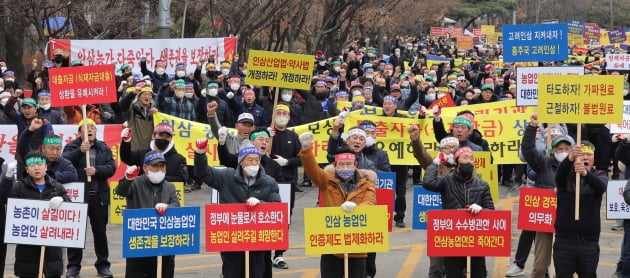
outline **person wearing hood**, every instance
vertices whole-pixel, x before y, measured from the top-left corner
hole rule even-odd
[[[15,162],[9,164],[4,178],[0,186],[0,191],[2,191],[2,202],[6,205],[6,197],[12,198],[38,200],[48,200],[50,209],[55,209],[63,208],[63,202],[69,202],[70,200],[63,185],[54,179],[47,175],[47,161],[45,155],[40,152],[34,151],[28,153],[25,157],[26,173],[28,174],[16,181],[13,177],[13,172],[17,166]],[[40,263],[40,246],[18,244],[15,248],[15,261],[13,269],[14,273],[17,277],[38,277],[38,267]],[[58,247],[47,246],[45,249],[43,272],[45,277],[60,277],[63,273],[63,265],[62,248]]]
[[[153,150],[144,154],[141,166],[133,165],[127,165],[124,176],[119,182],[114,191],[119,195],[125,197],[128,209],[155,208],[158,215],[164,215],[169,207],[180,207],[179,199],[174,185],[166,179],[168,164],[169,164],[165,156],[162,152]],[[131,278],[140,277],[157,277],[157,257],[126,258],[125,277]],[[162,273],[161,277],[168,278],[174,278],[175,256],[162,256]],[[137,176],[142,169],[145,174]]]
[[[453,173],[439,175],[438,172],[444,160],[449,163],[447,154],[439,154],[431,165],[426,170],[423,182],[424,188],[430,191],[439,192],[441,196],[443,209],[448,210],[467,209],[471,214],[475,215],[484,209],[494,210],[494,204],[492,200],[488,183],[477,177],[474,171],[474,161],[473,150],[468,147],[461,147],[455,153],[453,157],[453,161],[455,165]],[[462,273],[466,270],[466,257],[445,257],[444,261],[446,273],[446,277],[461,277]],[[475,278],[486,277],[485,257],[471,257],[471,277]]]
[[[39,107],[38,110],[38,114],[39,118],[43,119],[47,119],[51,124],[66,124],[62,117],[61,113],[57,110],[51,108],[51,97],[50,92],[46,90],[41,90],[37,95],[37,99]]]
[[[166,123],[160,123],[155,126],[151,140],[148,148],[139,149],[132,152],[131,145],[132,137],[135,136],[133,128],[124,128],[121,132],[120,157],[123,162],[128,165],[135,165],[140,167],[146,154],[152,151],[156,151],[162,153],[167,161],[166,170],[166,175],[165,179],[170,182],[187,182],[189,174],[187,170],[186,159],[180,154],[177,151],[172,140],[174,133],[173,127]]]
[[[187,120],[194,121],[196,117],[195,109],[193,100],[186,97],[186,82],[182,79],[177,79],[174,83],[174,96],[166,96],[167,92],[167,88],[163,88],[159,93],[157,99],[157,109],[161,112],[173,116]]]
[[[346,146],[337,149],[333,163],[323,169],[317,164],[312,146],[313,136],[312,132],[304,132],[299,137],[301,145],[300,157],[304,166],[304,170],[312,181],[319,189],[322,196],[320,206],[327,207],[338,207],[345,212],[352,212],[357,206],[376,205],[375,185],[376,181],[376,175],[373,171],[358,169],[355,151]],[[344,272],[344,254],[323,254],[320,260],[321,277],[342,277]],[[366,278],[366,253],[348,254],[348,262],[349,278]]]
[[[262,202],[281,202],[277,182],[271,177],[267,175],[264,169],[260,167],[261,155],[257,148],[247,142],[241,146],[238,152],[238,166],[234,168],[216,168],[208,166],[207,155],[208,142],[207,138],[197,139],[194,157],[195,176],[202,178],[203,182],[220,192],[219,204],[244,204],[251,209]],[[221,252],[222,263],[222,273],[224,278],[240,278],[245,276],[244,270],[245,252]],[[266,267],[265,256],[268,251],[250,251],[249,256],[249,272],[251,278],[262,278]]]

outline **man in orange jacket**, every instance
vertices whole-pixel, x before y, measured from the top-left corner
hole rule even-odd
[[[347,146],[339,148],[335,155],[333,164],[321,169],[317,163],[311,145],[314,136],[310,131],[299,135],[301,147],[300,155],[305,172],[310,179],[319,189],[322,195],[323,206],[330,207],[339,206],[346,212],[352,212],[357,205],[376,205],[375,187],[376,175],[373,171],[358,169],[355,157],[355,152]],[[323,254],[321,258],[320,267],[321,277],[342,277],[344,272],[344,262],[342,254]],[[349,278],[365,278],[367,253],[349,254]]]

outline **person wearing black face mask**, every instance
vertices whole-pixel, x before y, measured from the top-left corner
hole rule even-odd
[[[121,133],[121,137],[122,141],[120,147],[120,153],[121,159],[125,164],[130,165],[142,166],[144,157],[149,151],[157,151],[163,153],[167,162],[166,173],[165,180],[171,182],[186,182],[189,177],[185,158],[177,152],[172,141],[173,131],[173,127],[165,123],[161,123],[155,126],[152,138],[149,148],[144,149],[140,149],[136,151],[131,151],[131,138],[134,131],[130,128],[124,128]]]
[[[475,175],[474,170],[474,156],[471,148],[467,147],[462,147],[454,154],[455,166],[455,171],[452,173],[438,176],[438,164],[432,163],[426,170],[423,183],[424,188],[430,191],[439,192],[441,196],[443,209],[466,209],[472,214],[477,214],[483,209],[495,210],[488,183]],[[445,260],[446,277],[461,277],[462,272],[466,269],[466,257],[447,257]],[[481,278],[486,276],[485,257],[471,257],[471,277],[477,277]]]
[[[328,101],[329,93],[328,89],[324,80],[318,80],[314,85],[312,91],[300,90],[295,91],[306,101],[302,104],[302,109],[304,112],[305,118],[305,122],[313,122],[318,121],[322,119],[330,117],[331,110],[328,109],[329,105]]]

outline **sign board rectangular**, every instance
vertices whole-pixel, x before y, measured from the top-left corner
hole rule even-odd
[[[566,60],[568,56],[568,27],[566,23],[560,23],[558,24],[535,24],[513,25],[503,25],[503,32],[504,56],[504,62],[520,62],[551,61]]]
[[[390,189],[395,190],[396,188],[396,173],[394,172],[377,172],[377,184],[375,184],[376,189],[377,188]]]
[[[584,75],[584,67],[517,67],[516,70],[517,77],[516,90],[516,101],[518,106],[537,106],[538,102],[538,78],[541,74],[564,75]]]
[[[450,257],[455,256],[459,257],[464,256],[503,256],[507,257],[511,256],[511,211],[505,210],[482,210],[479,214],[474,215],[464,210],[429,210],[428,216],[430,220],[427,232],[427,256],[433,256]]]
[[[612,30],[608,31],[608,34],[609,40],[611,44],[620,43],[624,43],[626,40],[627,36],[625,32],[625,29],[621,28],[622,29]]]
[[[458,37],[457,38],[457,48],[460,49],[472,49],[473,47],[473,39],[472,37],[464,36],[460,36]]]
[[[387,229],[387,206],[357,206],[352,213],[344,212],[341,207],[304,208],[305,251],[307,255],[326,254],[361,253],[370,252],[385,252],[389,251],[389,235]]]
[[[568,28],[568,33],[571,34],[576,34],[582,36],[584,29],[585,22],[574,20],[570,20],[567,22]]]
[[[430,31],[430,35],[433,36],[445,36],[447,33],[447,28],[443,27],[431,27]]]
[[[116,79],[114,71],[114,65],[102,65],[73,67],[51,68],[49,71],[50,78],[49,82],[51,97],[51,103],[53,107],[58,107],[78,105],[88,103],[93,104],[117,102]]]
[[[620,123],[610,124],[610,132],[614,134],[626,134],[630,133],[630,101],[624,101],[623,104],[623,121]]]
[[[482,25],[481,28],[481,33],[485,35],[489,35],[495,33],[495,26],[493,25]]]
[[[606,57],[606,69],[609,70],[630,70],[630,54],[606,54],[605,59]]]
[[[609,180],[608,182],[606,198],[606,219],[630,219],[630,206],[625,201],[623,197],[623,193],[628,180]]]
[[[520,188],[519,204],[518,217],[518,229],[522,230],[535,231],[554,233],[555,231],[554,225],[556,218],[556,208],[557,206],[556,195],[554,191],[550,189],[532,188],[522,187],[524,188]]]
[[[387,206],[388,211],[387,218],[388,216],[387,222],[388,220],[388,231],[392,233],[392,220],[394,212],[394,210],[395,190],[391,189],[377,188],[375,188],[376,194],[376,205],[383,205]]]
[[[313,73],[315,57],[311,55],[304,55],[265,51],[250,50],[248,58],[248,70],[246,78],[246,83],[250,85],[268,86],[307,90],[310,90]]]
[[[123,212],[126,208],[126,201],[125,197],[116,194],[114,190],[118,184],[118,181],[111,181],[110,184],[110,204],[109,208],[110,212],[110,224],[123,224]],[[180,203],[180,207],[185,205],[184,182],[171,182],[175,187],[176,193]]]
[[[49,208],[49,201],[24,199],[9,198],[7,204],[7,212],[5,230],[5,243],[9,243],[29,245],[81,248],[85,248],[85,236],[87,221],[88,205],[81,203],[64,202],[58,209],[53,209]]]
[[[573,75],[543,75],[538,75],[538,99],[538,119],[540,122],[553,123],[622,123],[623,97],[623,76],[619,75],[598,76],[592,75],[579,76]]]
[[[122,258],[129,258],[189,254],[195,254],[199,253],[200,247],[200,230],[202,218],[200,212],[200,207],[175,207],[167,209],[165,215],[159,215],[154,208],[138,209],[127,209],[123,213],[122,247],[123,245]]]
[[[598,41],[600,38],[600,28],[597,24],[591,23],[587,23],[589,24],[584,24],[584,27],[583,36],[585,40],[585,43],[589,41]]]
[[[479,37],[484,35],[481,29],[473,29],[473,36],[475,37]]]
[[[413,196],[414,196],[412,224],[412,229],[423,230],[427,230],[427,223],[429,222],[428,215],[428,210],[438,210],[442,208],[442,202],[440,193],[436,192],[429,191],[425,189],[421,186],[414,186]]]
[[[278,250],[287,250],[289,245],[289,235],[288,231],[289,223],[289,210],[287,203],[261,203],[253,208],[249,208],[244,204],[209,204],[205,206],[205,232],[206,252],[245,251]]]
[[[81,203],[83,203],[85,199],[85,184],[82,182],[73,182],[71,183],[67,183],[63,184],[63,185],[66,190],[66,192],[72,202]]]

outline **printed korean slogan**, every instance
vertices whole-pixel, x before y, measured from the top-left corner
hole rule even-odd
[[[535,231],[554,233],[555,231],[554,225],[556,218],[556,209],[557,205],[555,192],[550,189],[530,188],[524,187],[520,189],[518,217],[518,229],[522,230]]]
[[[566,60],[568,56],[568,25],[560,23],[558,24],[536,24],[514,25],[503,25],[504,61],[505,62],[520,62],[549,61]]]
[[[118,181],[112,181],[109,183],[110,187],[110,204],[109,208],[110,212],[110,224],[122,224],[125,222],[123,220],[124,212],[126,209],[126,201],[125,197],[116,194],[114,190],[118,184]],[[175,187],[177,196],[179,200],[181,206],[185,205],[184,182],[171,182]]]
[[[630,70],[630,54],[606,54],[606,69],[609,70]]]
[[[178,63],[184,63],[187,67],[187,72],[194,72],[200,59],[207,60],[210,55],[214,55],[215,61],[233,61],[236,52],[237,40],[236,36],[228,38],[197,38],[175,39],[99,40],[51,40],[50,45],[52,54],[56,49],[60,49],[65,53],[69,53],[69,60],[79,59],[85,66],[96,65],[115,64],[119,67],[124,64],[129,64],[132,68],[132,72],[137,73],[141,72],[139,64],[141,57],[146,57],[147,67],[151,70],[155,68],[157,59],[166,62],[166,73],[173,74]],[[202,68],[203,74],[206,68]]]
[[[30,245],[85,248],[85,236],[87,221],[87,204],[66,202],[56,209],[49,208],[49,201],[33,200],[9,198],[7,204],[7,211],[4,243],[10,243]]]
[[[516,102],[518,106],[536,106],[538,101],[538,76],[542,74],[565,75],[584,75],[584,67],[516,67],[517,79],[516,87],[517,89]]]
[[[413,196],[414,196],[413,210],[413,214],[412,229],[416,230],[426,230],[428,221],[428,210],[437,210],[442,209],[442,203],[441,196],[439,192],[435,192],[429,191],[425,189],[421,186],[414,186]]]
[[[387,206],[377,205],[372,206],[357,206],[352,213],[345,213],[340,207],[304,208],[304,212],[305,250],[307,255],[326,254],[360,253],[371,252],[385,252],[389,251],[389,237],[387,222]]]
[[[314,62],[314,56],[310,55],[291,54],[285,53],[264,51],[250,50],[248,58],[248,70],[246,79],[246,83],[252,85],[277,87],[297,89],[310,90],[313,72]]]
[[[244,204],[210,204],[205,206],[205,215],[206,239],[206,252],[227,251],[241,251],[284,250],[288,249],[289,243],[289,215],[287,203],[261,203],[253,208],[249,208]]]
[[[92,104],[117,102],[117,93],[115,83],[114,65],[98,65],[96,66],[64,67],[60,68],[52,68],[49,70],[50,80],[51,106],[56,107],[79,105],[88,103]]]
[[[200,229],[202,219],[200,213],[200,207],[174,207],[168,209],[164,215],[159,215],[154,208],[125,210],[124,215],[124,221],[122,233],[122,243],[123,247],[122,258],[128,258],[158,256],[178,255],[185,254],[197,254],[200,250]]]
[[[538,95],[539,99],[538,104],[538,118],[540,122],[551,123],[580,123],[593,124],[600,123],[604,124],[609,123],[622,123],[623,97],[623,76],[619,75],[599,76],[588,75],[584,76],[580,76],[568,75],[564,76],[550,75],[539,75]]]
[[[511,245],[511,211],[503,210],[482,210],[479,214],[474,216],[465,210],[429,210],[429,226],[427,232],[427,255],[448,257],[457,256],[504,256],[509,257],[511,254],[510,243]]]
[[[623,195],[624,189],[627,181],[623,180],[612,180],[608,182],[606,198],[606,219],[630,219],[630,206],[625,201]]]
[[[625,134],[630,133],[630,101],[624,101],[623,104],[623,119],[621,123],[611,124],[610,125],[610,132],[614,134]]]

